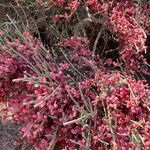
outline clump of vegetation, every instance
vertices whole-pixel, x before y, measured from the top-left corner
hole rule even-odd
[[[0,44],[0,100],[5,107],[1,108],[2,113],[1,117],[4,123],[8,119],[21,125],[19,137],[15,144],[31,144],[35,150],[91,150],[101,150],[105,149],[120,150],[141,149],[150,150],[150,94],[149,81],[144,78],[149,75],[149,44],[148,40],[150,31],[149,11],[150,7],[148,1],[127,1],[118,1],[78,0],[63,1],[65,0],[49,1],[36,0],[34,1],[18,1],[12,7],[16,13],[21,10],[24,14],[16,21],[7,14],[9,26],[1,25]],[[42,12],[43,16],[42,21],[38,18]],[[27,14],[25,10],[28,10]]]

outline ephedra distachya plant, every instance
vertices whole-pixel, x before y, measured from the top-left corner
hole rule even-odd
[[[145,44],[149,33],[149,22],[148,13],[141,8],[149,9],[148,3],[139,5],[136,1],[111,1],[99,2],[95,0],[88,0],[83,2],[72,0],[69,4],[62,1],[56,1],[54,7],[61,10],[61,5],[67,5],[70,13],[65,19],[70,23],[74,13],[85,8],[88,13],[90,22],[96,24],[100,23],[94,15],[101,14],[104,18],[102,27],[104,31],[100,31],[94,41],[92,50],[91,42],[88,36],[70,35],[63,37],[56,38],[52,46],[48,48],[28,30],[24,31],[20,31],[14,26],[15,30],[7,32],[3,29],[1,34],[0,57],[0,97],[1,103],[6,106],[1,109],[2,119],[4,123],[8,117],[12,122],[16,122],[21,126],[19,139],[14,144],[31,144],[35,150],[49,150],[66,149],[70,150],[74,149],[78,150],[106,150],[104,149],[121,150],[139,149],[150,150],[150,91],[148,81],[142,78],[141,74],[148,73],[148,63],[145,56],[149,47]],[[116,49],[118,55],[111,58],[106,54],[102,56],[102,51],[98,51],[95,47],[99,45],[100,33],[102,37],[106,34],[109,39],[113,38],[119,44]],[[61,21],[58,14],[52,18]],[[104,53],[112,49],[103,49]],[[77,27],[81,27],[82,20]],[[54,26],[57,27],[56,21]],[[64,9],[63,11],[69,11]]]

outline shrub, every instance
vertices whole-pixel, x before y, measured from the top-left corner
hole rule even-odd
[[[9,113],[12,121],[21,124],[19,144],[22,141],[27,144],[32,144],[35,150],[72,149],[88,150],[105,149],[119,150],[132,149],[150,149],[150,127],[150,117],[149,113],[150,109],[150,91],[148,82],[138,75],[147,71],[144,67],[149,64],[148,63],[144,54],[147,52],[146,40],[149,33],[149,22],[146,11],[140,11],[139,5],[142,8],[148,7],[148,3],[138,4],[137,1],[111,1],[99,2],[96,0],[88,0],[84,2],[74,0],[69,2],[60,1],[52,2],[55,9],[61,10],[62,5],[69,7],[69,14],[67,18],[68,24],[74,22],[70,19],[75,17],[75,12],[82,12],[85,8],[89,16],[83,20],[84,24],[87,20],[95,24],[100,24],[101,29],[93,43],[89,39],[88,32],[85,31],[86,36],[82,35],[85,32],[81,30],[81,36],[77,36],[80,32],[76,30],[77,27],[82,27],[82,30],[86,30],[85,26],[81,26],[82,20],[76,26],[74,31],[67,28],[68,34],[70,30],[75,34],[66,37],[62,36],[57,28],[53,30],[61,37],[52,37],[56,43],[52,43],[51,48],[45,48],[40,40],[33,36],[31,32],[27,31],[21,32],[16,27],[14,32],[3,31],[1,36],[0,59],[0,98],[1,102],[7,106],[1,110],[3,121],[6,121]],[[118,55],[113,56],[111,45],[108,41],[108,37],[112,41],[113,38],[118,44],[116,50]],[[97,49],[100,40],[104,40],[105,43],[103,49]],[[103,19],[100,23],[100,18],[96,18],[96,14],[101,14]],[[99,38],[101,34],[108,36]],[[62,12],[68,12],[65,7]],[[55,27],[60,26],[55,21]],[[107,53],[110,53],[111,59]],[[139,23],[136,19],[139,18]]]

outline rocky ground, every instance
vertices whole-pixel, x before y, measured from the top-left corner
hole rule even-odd
[[[0,121],[0,150],[19,150],[19,149],[14,147],[13,142],[15,138],[16,140],[18,133],[18,126],[15,124],[13,124],[9,122],[5,124],[2,124]]]

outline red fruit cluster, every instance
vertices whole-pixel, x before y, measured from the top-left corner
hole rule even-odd
[[[116,32],[120,45],[120,51],[121,57],[120,55],[121,60],[125,61],[126,68],[129,70],[130,69],[134,70],[139,69],[140,69],[140,65],[139,62],[144,59],[140,52],[144,51],[145,53],[147,48],[145,45],[145,42],[147,37],[145,32],[142,26],[141,25],[141,20],[137,20],[136,18],[137,16],[141,19],[140,13],[139,15],[136,9],[138,9],[132,6],[134,5],[128,3],[122,4],[124,3],[118,3],[112,12],[113,12],[110,18],[112,23],[114,27],[114,31]]]
[[[150,150],[150,90],[149,86],[145,80],[135,79],[134,74],[129,74],[133,71],[139,71],[143,69],[141,64],[147,62],[141,52],[146,52],[146,47],[145,43],[148,30],[145,32],[140,23],[135,20],[136,12],[136,8],[133,1],[120,1],[116,4],[115,2],[107,3],[101,3],[95,0],[88,0],[86,4],[94,11],[100,11],[104,12],[107,18],[107,28],[111,30],[115,33],[119,43],[119,59],[122,65],[109,59],[103,60],[100,56],[97,60],[92,57],[92,53],[89,47],[90,43],[87,38],[73,36],[68,38],[63,38],[53,47],[58,51],[54,59],[51,50],[47,51],[42,44],[27,31],[22,34],[24,38],[19,38],[13,39],[6,38],[1,45],[0,58],[0,102],[6,105],[5,109],[2,109],[4,121],[10,115],[12,121],[16,122],[21,125],[19,142],[23,141],[27,144],[32,144],[35,150],[51,150],[55,149],[66,150],[86,150],[90,149],[95,150],[106,150],[104,149],[126,150],[139,149]],[[71,1],[68,5],[73,12],[80,6],[80,1]],[[65,1],[56,1],[61,4]],[[107,68],[112,65],[116,67],[111,68]]]

